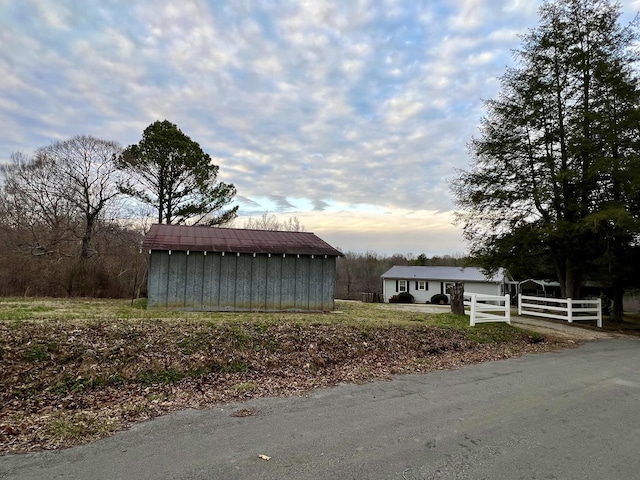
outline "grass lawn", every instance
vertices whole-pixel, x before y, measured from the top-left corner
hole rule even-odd
[[[201,408],[260,396],[297,395],[342,382],[364,382],[401,373],[425,372],[574,345],[563,340],[550,338],[501,323],[469,326],[469,317],[406,311],[385,305],[337,301],[335,312],[322,314],[298,313],[214,313],[147,310],[143,301],[87,299],[48,299],[0,298],[0,453],[59,448],[75,445],[110,435],[140,421],[185,408]]]

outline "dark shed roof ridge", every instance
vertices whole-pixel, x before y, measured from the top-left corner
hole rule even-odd
[[[203,251],[222,253],[260,253],[343,256],[342,253],[312,233],[308,232],[297,232],[224,228],[215,227],[154,224],[145,237],[142,249],[149,250]]]

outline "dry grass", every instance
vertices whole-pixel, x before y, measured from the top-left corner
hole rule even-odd
[[[622,322],[613,322],[605,318],[603,322],[603,330],[630,335],[640,335],[640,313],[625,312]]]
[[[336,312],[325,314],[285,313],[205,313],[146,310],[143,303],[132,304],[121,300],[0,299],[0,359],[2,363],[0,401],[0,452],[17,452],[65,447],[104,437],[138,422],[179,409],[208,407],[225,402],[262,396],[294,395],[341,382],[362,382],[399,373],[429,371],[552,349],[570,345],[504,324],[486,324],[470,329],[467,318],[444,314],[433,314],[390,309],[382,305],[338,301]]]

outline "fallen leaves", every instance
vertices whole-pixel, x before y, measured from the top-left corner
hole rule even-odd
[[[236,411],[231,414],[232,417],[245,417],[254,416],[258,414],[259,410],[258,410],[254,408],[244,408]]]
[[[548,341],[532,343],[524,333],[518,339],[498,344],[478,344],[460,333],[423,324],[377,327],[337,323],[303,323],[292,320],[264,323],[247,321],[230,323],[198,321],[137,319],[93,322],[76,320],[62,321],[22,321],[18,324],[0,323],[0,353],[2,360],[0,375],[0,453],[61,448],[88,442],[127,428],[132,424],[185,408],[203,408],[256,397],[299,395],[314,389],[346,382],[362,382],[389,377],[395,374],[457,368],[462,365],[547,350],[558,346]],[[256,409],[244,408],[232,413],[236,417],[249,417],[258,414]]]

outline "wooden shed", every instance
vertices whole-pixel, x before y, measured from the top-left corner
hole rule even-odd
[[[150,254],[148,281],[148,306],[184,310],[212,311],[333,311],[336,268],[336,258],[343,254],[312,233],[221,228],[201,226],[157,225],[152,225],[143,243],[143,251]]]

